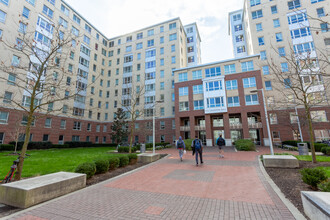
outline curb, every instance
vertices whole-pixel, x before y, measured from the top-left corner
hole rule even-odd
[[[265,178],[268,183],[284,204],[289,210],[295,218],[295,219],[300,220],[307,220],[295,206],[288,200],[278,187],[273,181],[268,174],[265,169],[261,161],[261,156],[262,156],[261,154],[258,158],[259,166],[261,171]]]

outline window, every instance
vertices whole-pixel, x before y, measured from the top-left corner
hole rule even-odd
[[[241,31],[242,29],[242,24],[238,24],[240,25],[235,25],[234,28],[235,32]]]
[[[72,141],[75,142],[79,142],[80,140],[80,136],[78,135],[72,135]]]
[[[265,75],[269,75],[269,66],[264,66],[262,68],[264,76]]]
[[[81,122],[74,121],[73,128],[73,130],[81,130]]]
[[[277,124],[277,114],[275,113],[270,113],[269,116],[270,124]]]
[[[280,27],[280,24],[279,19],[274,19],[273,22],[274,28],[279,27]]]
[[[233,21],[236,21],[241,20],[241,14],[235,14],[237,15],[233,15]],[[188,33],[189,33],[189,32],[188,31]]]
[[[265,81],[265,89],[268,90],[272,90],[272,88],[271,81]]]
[[[160,49],[160,54],[163,55],[164,53],[164,48],[162,46]]]
[[[25,126],[26,124],[27,126],[28,120],[28,116],[27,115],[23,115],[21,123],[21,125]],[[35,124],[35,115],[32,120],[31,125],[34,126]]]
[[[148,40],[147,45],[149,47],[154,46],[154,39],[150,40]]]
[[[80,25],[81,19],[74,14],[73,16],[73,20],[78,24]]]
[[[89,45],[90,43],[90,38],[85,35],[84,36],[83,41],[87,44]]]
[[[15,85],[16,81],[16,75],[15,74],[11,74],[11,72],[8,76],[7,84],[11,85]]]
[[[142,49],[143,47],[143,43],[137,43],[136,46],[136,50]]]
[[[303,37],[311,35],[310,28],[308,27],[304,28],[302,28],[294,30],[293,30],[289,33],[291,33],[291,38],[294,39]]]
[[[24,34],[26,33],[27,29],[27,25],[21,22],[19,24],[19,30],[18,31]],[[1,9],[0,11],[0,22],[1,20]]]
[[[188,54],[189,53],[194,52],[194,47],[193,46],[189,46],[187,49]]]
[[[307,21],[308,20],[306,14],[307,13],[299,13],[289,16],[288,17],[288,23],[291,24],[299,23],[305,21]]]
[[[266,51],[260,51],[260,59],[263,60],[267,60],[267,58]]]
[[[281,63],[281,71],[284,72],[288,72],[289,71],[288,67],[288,63],[284,62],[285,63]]]
[[[312,4],[324,1],[325,0],[311,0],[311,2]]]
[[[258,95],[256,94],[249,94],[251,95],[246,95],[245,98],[246,105],[255,105],[259,104],[258,97]]]
[[[278,42],[282,42],[283,40],[282,33],[276,33],[276,41]]]
[[[171,52],[175,52],[175,45],[173,45],[175,44],[171,45]]]
[[[238,47],[237,48],[237,53],[242,53],[246,51],[245,48],[245,46],[240,46]]]
[[[51,128],[51,124],[52,120],[51,118],[46,118],[45,123],[45,127],[47,128]]]
[[[288,5],[289,10],[297,8],[301,6],[300,4],[300,0],[292,0],[294,1],[290,1],[289,0]]]
[[[216,67],[205,69],[205,77],[209,77],[220,76],[221,74],[221,70],[220,66],[218,67]]]
[[[252,7],[260,4],[260,0],[250,0],[250,6]]]
[[[43,141],[45,142],[49,141],[49,134],[44,134],[43,137]]]
[[[62,3],[61,7],[61,11],[67,16],[69,16],[69,11]]]
[[[9,113],[7,112],[0,111],[0,124],[7,124],[8,120]]]
[[[185,96],[189,94],[189,92],[188,87],[180,87],[179,90],[179,96]]]
[[[5,103],[10,104],[12,100],[13,93],[11,92],[5,91],[4,98],[3,99],[3,103]]]
[[[226,81],[226,88],[227,90],[231,90],[238,89],[237,80],[228,80],[230,81]]]
[[[142,33],[138,33],[136,38],[138,39],[136,40],[141,39],[143,38],[143,33],[141,32]]]
[[[316,9],[318,17],[322,17],[325,16],[325,13],[323,8],[319,8],[317,9]]]
[[[280,47],[279,49],[278,47],[278,52],[280,57],[282,57],[286,56],[285,49],[284,47]]]
[[[258,37],[258,40],[259,46],[265,45],[264,38],[265,37]]]
[[[0,22],[5,23],[6,17],[6,13],[1,10],[0,11]]]
[[[263,15],[262,10],[256,10],[258,11],[253,11],[252,14],[252,19],[255,19],[263,17]]]
[[[329,31],[328,27],[328,23],[321,23],[320,25],[322,33],[323,32],[328,32]]]
[[[207,108],[213,108],[220,107],[224,107],[224,102],[223,97],[216,97],[212,98],[207,98]]]
[[[35,0],[26,0],[26,2],[27,2],[34,6],[35,4]]]
[[[156,67],[156,61],[149,61],[151,62],[146,62],[145,65],[145,69],[154,68]]]
[[[9,0],[0,0],[0,2],[8,6],[9,4]]]
[[[165,121],[160,121],[160,130],[164,130],[165,128]]]
[[[194,41],[192,36],[187,38],[187,43],[192,43]]]
[[[170,23],[169,26],[169,30],[175,29],[176,27],[176,23],[174,22],[175,23]]]
[[[203,94],[203,85],[202,84],[200,85],[194,85],[193,88],[193,94]]]
[[[197,70],[192,72],[192,76],[193,80],[198,79],[202,79],[202,71],[201,70]]]
[[[148,32],[148,36],[150,36],[154,35],[154,29],[150,29],[152,30],[148,30],[147,34]]]
[[[179,109],[180,113],[182,111],[189,111],[189,102],[179,102]]]
[[[253,61],[248,61],[246,62],[242,62],[241,65],[242,72],[250,71],[254,70]]]
[[[86,24],[85,25],[85,29],[90,35],[91,33],[91,27]]]
[[[190,56],[189,58],[188,56],[188,63],[193,63],[194,61],[194,56]]]
[[[231,65],[226,65],[224,66],[225,74],[229,74],[236,73],[236,71],[235,64],[229,64]]]
[[[160,44],[164,43],[164,37],[162,37],[164,36],[160,37]]]
[[[179,82],[188,81],[188,76],[187,72],[183,73],[179,73]]]
[[[262,25],[262,23],[258,23],[257,22],[256,27],[257,32],[259,32],[263,30]]]
[[[62,113],[66,114],[68,110],[68,106],[67,105],[63,105],[62,112]]]
[[[248,78],[244,78],[243,80],[243,84],[244,88],[256,87],[256,81],[255,77],[252,77]]]
[[[195,100],[194,103],[194,110],[199,110],[204,109],[204,100]]]
[[[170,34],[169,37],[169,41],[172,41],[177,39],[177,35],[175,32],[174,34]]]
[[[243,35],[238,35],[236,37],[235,36],[236,42],[240,42],[244,41],[244,39]]]
[[[160,82],[160,90],[164,90],[164,82]]]
[[[275,6],[271,6],[271,13],[274,14],[278,13],[276,4]]]
[[[239,99],[239,97],[237,96],[233,96],[235,97],[228,97],[228,107],[235,107],[240,106]]]
[[[72,31],[71,29],[72,34],[73,34],[78,37],[79,35],[79,30],[73,26],[72,27]]]
[[[22,16],[26,18],[29,18],[30,10],[25,7],[23,9]]]
[[[52,10],[48,7],[45,5],[43,7],[43,11],[42,12],[50,18],[53,18],[53,12],[54,14],[53,10]]]

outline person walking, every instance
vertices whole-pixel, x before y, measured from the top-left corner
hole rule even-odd
[[[186,147],[185,148],[185,144],[181,136],[180,136],[178,141],[177,142],[176,146],[179,151],[180,160],[182,161],[183,160],[182,156],[183,158],[183,154]]]
[[[219,136],[219,137],[216,142],[219,148],[219,158],[224,158],[223,151],[222,147],[225,146],[225,141],[222,137],[221,133]]]
[[[195,136],[195,139],[193,141],[193,145],[195,153],[196,165],[197,167],[198,165],[198,154],[200,158],[200,163],[203,164],[202,154],[203,148],[201,140],[197,138],[199,137]]]

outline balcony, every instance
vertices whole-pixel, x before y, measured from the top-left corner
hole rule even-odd
[[[180,126],[180,131],[190,131],[190,126]]]
[[[195,128],[196,131],[202,131],[206,130],[206,129],[205,125],[196,125]]]
[[[262,128],[262,123],[260,122],[256,122],[258,123],[249,123],[248,126],[249,128],[253,128],[257,129]]]
[[[230,129],[242,129],[242,124],[240,123],[234,123],[230,124]]]

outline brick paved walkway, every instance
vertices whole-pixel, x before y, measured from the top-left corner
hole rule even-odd
[[[214,148],[206,148],[204,154],[204,165],[196,167],[194,160],[189,151],[184,157],[184,161],[180,163],[177,151],[173,149],[161,151],[172,154],[166,158],[126,175],[103,182],[69,195],[26,210],[9,217],[8,219],[32,220],[47,219],[157,219],[260,219],[295,219],[291,213],[278,197],[263,176],[258,165],[257,156],[269,152],[269,148],[259,148],[259,152],[236,152],[226,149],[225,158],[217,158],[218,151]]]

